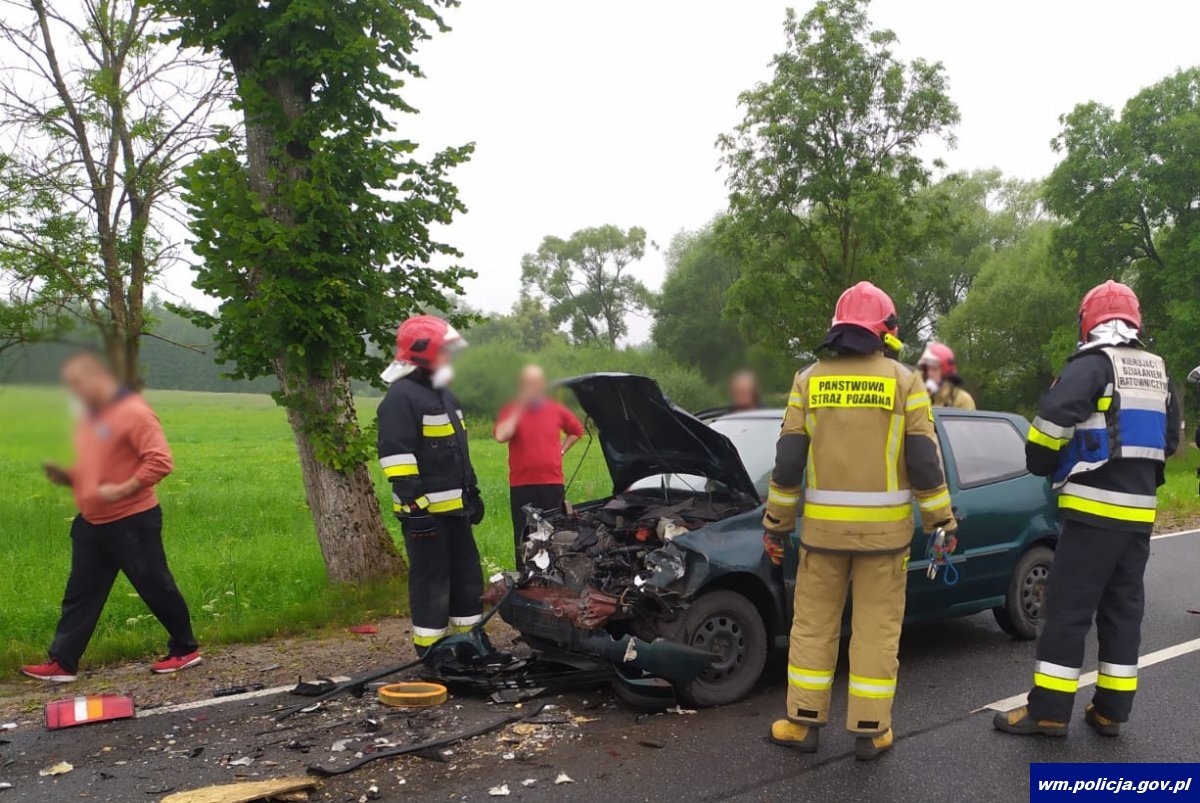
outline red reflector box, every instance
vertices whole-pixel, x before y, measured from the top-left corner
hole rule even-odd
[[[47,729],[52,730],[105,721],[132,718],[136,714],[132,696],[102,694],[79,696],[65,700],[53,701],[46,704],[45,713]]]

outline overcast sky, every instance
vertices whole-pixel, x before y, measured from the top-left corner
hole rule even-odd
[[[518,295],[521,255],[536,249],[543,236],[601,224],[640,225],[664,248],[677,231],[701,226],[724,208],[726,192],[713,141],[739,121],[736,94],[769,77],[769,59],[783,46],[782,21],[789,4],[802,14],[809,4],[766,0],[466,0],[447,14],[453,31],[426,43],[417,59],[429,77],[410,86],[406,98],[423,112],[402,122],[402,133],[429,147],[476,142],[475,157],[454,174],[469,212],[443,233],[480,275],[467,285],[467,302],[488,311],[506,311]],[[943,61],[962,117],[955,150],[934,149],[954,170],[993,167],[1026,179],[1044,176],[1057,161],[1048,141],[1058,131],[1058,116],[1084,100],[1096,100],[1118,107],[1141,88],[1180,68],[1199,63],[1200,4],[1192,0],[975,0],[876,0],[870,12],[876,25],[897,32],[900,57]],[[665,269],[660,252],[651,251],[636,272],[655,289]],[[181,271],[168,278],[170,289],[208,307]],[[650,321],[631,321],[631,341],[644,340]]]

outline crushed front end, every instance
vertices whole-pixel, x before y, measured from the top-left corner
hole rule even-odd
[[[500,614],[534,649],[550,648],[589,656],[611,662],[621,676],[635,681],[646,677],[661,678],[673,684],[686,684],[701,674],[714,661],[714,654],[660,637],[686,610],[690,571],[700,571],[685,549],[672,542],[677,538],[742,511],[732,503],[699,496],[665,500],[648,493],[632,492],[574,510],[545,512],[531,508],[526,511],[532,531],[525,542],[523,565],[514,590],[501,605]]]

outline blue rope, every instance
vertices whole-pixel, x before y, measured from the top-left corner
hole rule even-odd
[[[953,563],[949,554],[945,554],[941,556],[937,556],[934,542],[936,531],[928,536],[926,556],[934,568],[935,576],[940,568],[944,585],[953,586],[959,581],[959,571]]]

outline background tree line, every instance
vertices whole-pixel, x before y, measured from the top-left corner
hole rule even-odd
[[[1200,67],[1180,71],[1141,91],[1118,110],[1081,99],[1051,143],[1061,161],[1042,182],[1020,181],[991,170],[954,172],[922,155],[929,144],[952,144],[959,116],[941,63],[897,58],[895,33],[872,26],[868,0],[819,0],[803,16],[789,11],[771,77],[739,96],[742,122],[715,142],[729,190],[729,207],[706,225],[677,235],[666,249],[668,272],[659,293],[651,293],[634,272],[649,245],[643,228],[600,225],[547,235],[522,261],[521,296],[508,315],[481,316],[460,304],[462,280],[474,275],[437,235],[463,211],[452,169],[471,156],[471,144],[417,158],[417,144],[404,137],[406,83],[422,76],[416,60],[422,42],[447,30],[441,13],[457,0],[363,0],[337,5],[311,0],[232,5],[222,0],[3,0],[4,74],[0,86],[0,129],[14,145],[0,153],[0,364],[9,379],[30,379],[47,343],[99,342],[131,385],[271,391],[292,425],[309,503],[331,578],[350,581],[404,570],[382,522],[366,465],[373,455],[371,427],[358,422],[353,395],[378,386],[397,322],[414,311],[436,311],[472,328],[459,391],[472,413],[491,415],[507,394],[517,365],[535,358],[556,374],[621,369],[654,375],[677,403],[697,409],[720,401],[727,374],[741,366],[757,368],[768,391],[782,391],[823,335],[839,292],[867,278],[895,297],[910,361],[935,336],[955,348],[968,385],[983,407],[1029,411],[1075,344],[1075,308],[1084,290],[1108,277],[1126,281],[1141,295],[1148,337],[1178,378],[1199,359],[1192,339],[1200,314]],[[149,288],[178,255],[186,226],[198,288],[215,301],[212,312],[153,304]],[[652,317],[651,343],[628,346],[630,315]]]

